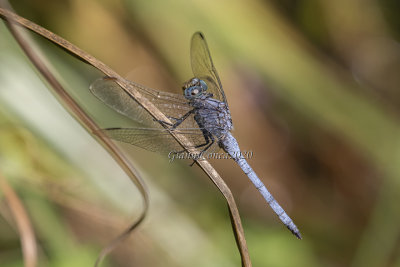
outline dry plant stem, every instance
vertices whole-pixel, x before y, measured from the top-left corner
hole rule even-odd
[[[117,83],[153,116],[156,120],[169,121],[169,119],[151,103],[135,90],[131,88],[128,82],[114,71],[104,64],[92,56],[53,33],[7,10],[0,8],[0,15],[4,18],[32,31],[44,37],[70,52],[83,61],[93,66],[105,74],[106,76],[114,78]],[[227,185],[208,161],[204,160],[196,162],[203,170],[218,188],[227,200],[229,211],[231,215],[232,223],[242,261],[242,266],[251,266],[251,264],[243,229],[238,210],[231,192]],[[58,95],[65,100],[66,104],[89,131],[99,133],[98,128],[94,122],[84,113],[70,96],[65,91],[54,77],[47,72],[49,71],[45,68],[42,73],[53,87]],[[100,135],[98,137],[101,142],[113,156],[131,178],[133,173],[129,164],[112,142],[104,136]],[[170,132],[177,141],[184,147],[190,147],[190,142],[184,137],[174,132]],[[33,62],[39,69],[44,67],[33,60]],[[143,187],[143,183],[139,180],[139,185]]]
[[[90,132],[98,132],[99,128],[96,124],[79,106],[68,94],[39,56],[32,48],[32,43],[29,43],[22,33],[15,26],[13,18],[6,16],[11,14],[16,15],[9,11],[0,8],[0,13],[2,16],[5,11],[7,24],[14,37],[20,45],[23,50],[31,61],[53,88],[57,96],[61,102],[86,129]],[[96,266],[100,263],[105,256],[122,240],[123,240],[143,221],[147,214],[149,204],[148,193],[145,184],[135,169],[126,158],[116,145],[103,135],[98,135],[97,139],[108,151],[117,162],[134,182],[137,186],[143,198],[143,209],[137,220],[132,225],[116,238],[100,252],[99,256],[96,262]],[[29,22],[26,19],[25,22]]]
[[[9,208],[16,222],[20,238],[25,267],[33,267],[37,266],[37,244],[34,232],[28,215],[20,199],[16,193],[13,189],[8,183],[6,179],[0,174],[0,189],[3,193]]]

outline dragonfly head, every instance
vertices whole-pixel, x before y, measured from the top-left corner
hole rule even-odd
[[[183,88],[185,97],[190,100],[191,99],[197,98],[203,95],[207,89],[208,87],[206,83],[202,80],[197,78],[193,78],[184,84]]]

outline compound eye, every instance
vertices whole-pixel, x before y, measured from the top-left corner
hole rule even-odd
[[[205,92],[208,88],[207,84],[205,84],[207,83],[202,80],[199,80],[200,84],[200,85]]]

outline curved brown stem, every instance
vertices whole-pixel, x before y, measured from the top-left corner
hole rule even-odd
[[[109,77],[113,77],[119,85],[158,121],[170,121],[167,117],[150,102],[130,86],[128,82],[113,70],[94,57],[57,35],[24,18],[23,18],[8,10],[0,8],[0,16],[7,21],[17,24],[38,34],[47,39],[71,53],[82,61],[91,65],[99,70]],[[98,132],[99,128],[95,123],[79,106],[68,94],[44,64],[37,56],[23,38],[17,32],[16,28],[11,23],[10,28],[19,43],[33,63],[52,86],[57,95],[63,100],[63,103],[82,124],[89,132]],[[251,264],[244,233],[240,218],[239,212],[232,194],[229,188],[221,177],[207,160],[201,160],[196,162],[218,188],[225,198],[227,202],[234,232],[241,257],[243,266],[249,267]],[[147,212],[148,202],[148,198],[144,183],[119,149],[106,137],[100,134],[97,137],[99,141],[111,154],[129,176],[138,186],[144,197],[144,212],[137,222],[141,222]],[[175,132],[171,132],[174,138],[185,148],[192,147],[190,142],[183,136]],[[129,233],[133,230],[130,228],[119,237],[116,240]],[[195,151],[187,150],[192,153],[195,153]],[[110,246],[114,247],[114,242]]]

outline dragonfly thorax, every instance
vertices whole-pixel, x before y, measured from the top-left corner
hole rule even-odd
[[[198,98],[203,95],[206,91],[208,87],[206,83],[202,80],[197,78],[192,78],[184,84],[183,88],[185,97],[190,100],[191,99]]]

